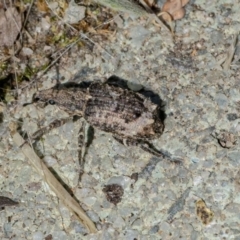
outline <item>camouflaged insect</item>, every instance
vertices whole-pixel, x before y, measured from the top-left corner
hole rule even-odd
[[[103,83],[99,81],[94,81],[87,86],[83,86],[74,84],[67,87],[61,87],[57,86],[50,89],[41,91],[34,96],[34,101],[42,102],[48,104],[54,104],[63,110],[69,113],[70,116],[76,115],[84,118],[92,127],[112,134],[116,140],[128,146],[131,145],[138,146],[156,156],[161,157],[165,156],[161,152],[155,149],[148,141],[154,139],[159,138],[164,129],[164,124],[160,117],[160,109],[158,105],[154,103],[147,97],[140,93],[131,91],[129,89],[114,85],[107,82]]]

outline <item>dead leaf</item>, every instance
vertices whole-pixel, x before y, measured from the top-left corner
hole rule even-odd
[[[182,8],[183,7],[191,0],[181,0],[182,4]]]
[[[175,20],[179,20],[183,18],[185,14],[185,9],[183,8],[178,9],[180,10],[175,11],[172,15],[173,19]]]
[[[22,25],[21,16],[17,9],[13,7],[11,7],[4,11],[2,9],[0,16],[0,46],[7,46],[9,47],[13,45],[21,29]]]
[[[106,29],[100,29],[96,31],[98,32],[96,33],[103,35],[108,35],[113,33],[114,32]]]
[[[185,9],[183,7],[190,1],[188,0],[167,0],[164,4],[162,8],[162,12],[167,12],[171,15],[173,20],[178,20],[183,18],[185,14]],[[164,19],[165,16],[163,16],[163,19],[166,21],[168,20]]]
[[[45,0],[38,0],[37,2],[37,6],[38,10],[42,12],[47,12],[45,13],[49,12],[49,8]]]
[[[163,11],[170,13],[172,15],[173,13],[183,7],[182,6],[181,0],[177,0],[171,1],[167,0],[169,1],[165,1],[167,2],[163,5],[162,10]]]

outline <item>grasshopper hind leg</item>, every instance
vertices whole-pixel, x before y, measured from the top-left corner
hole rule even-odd
[[[120,143],[126,146],[134,146],[138,147],[156,157],[163,159],[167,159],[171,161],[177,162],[181,162],[181,159],[174,159],[169,156],[169,154],[163,152],[156,149],[152,144],[147,141],[142,140],[138,140],[129,138],[130,139],[124,139],[119,136],[114,135],[114,139]]]

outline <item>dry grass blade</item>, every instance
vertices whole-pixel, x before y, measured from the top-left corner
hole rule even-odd
[[[126,0],[95,0],[95,2],[100,4],[113,10],[127,13],[137,16],[146,16],[147,14],[143,7],[140,6],[137,2],[138,1]]]
[[[150,7],[146,4],[144,0],[139,0],[139,4],[137,1],[129,0],[96,0],[94,1],[115,11],[125,12],[126,13],[140,17],[147,16],[158,23],[160,27],[165,29],[169,31],[167,27],[164,24],[155,14]]]
[[[77,214],[81,223],[87,228],[90,233],[94,233],[98,232],[94,224],[84,211],[74,199],[58,181],[47,167],[36,154],[32,148],[27,144],[25,143],[24,145],[24,140],[20,135],[20,134],[16,132],[16,133],[12,134],[13,141],[15,142],[18,147],[22,146],[21,149],[24,154],[27,158],[31,164],[48,184],[54,192],[63,202],[73,213],[74,215]]]

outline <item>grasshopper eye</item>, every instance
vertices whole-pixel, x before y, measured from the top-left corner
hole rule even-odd
[[[51,105],[54,105],[55,103],[55,101],[54,100],[50,100],[47,102]]]

